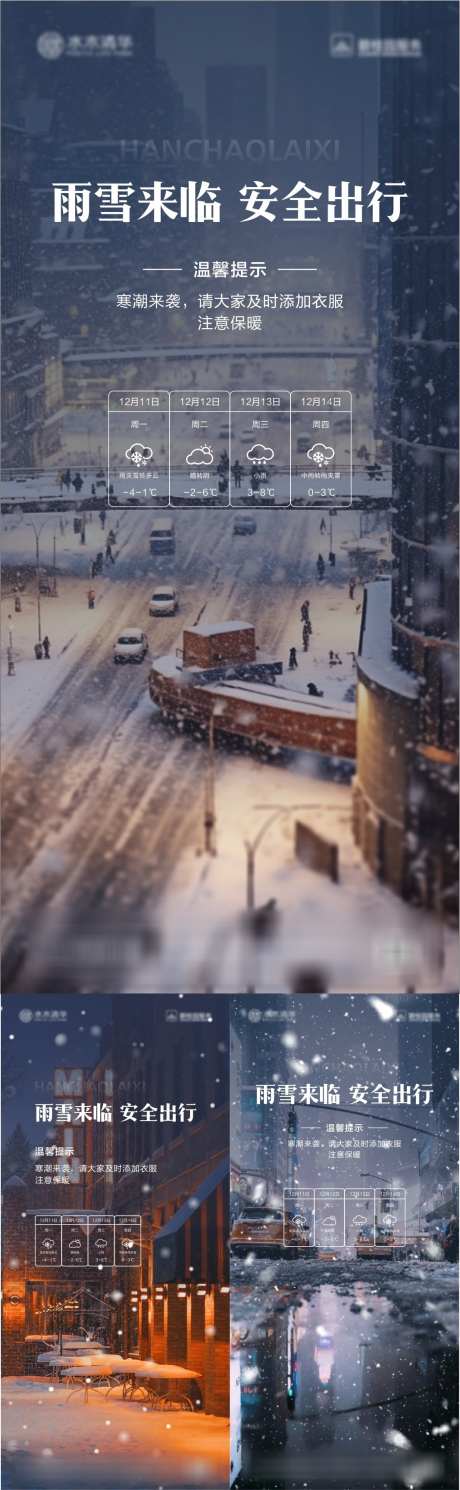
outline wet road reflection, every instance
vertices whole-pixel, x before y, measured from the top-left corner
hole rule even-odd
[[[328,1281],[318,1285],[306,1299],[298,1289],[270,1290],[252,1308],[244,1288],[233,1290],[233,1346],[239,1354],[241,1377],[242,1466],[236,1481],[239,1490],[358,1490],[394,1490],[399,1487],[445,1490],[457,1484],[453,1447],[456,1428],[456,1350],[428,1313],[408,1322],[384,1290],[359,1281],[345,1291]]]

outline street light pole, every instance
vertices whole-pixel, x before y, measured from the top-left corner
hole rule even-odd
[[[216,856],[215,833],[216,816],[215,811],[215,750],[214,727],[214,713],[212,709],[209,720],[208,743],[208,752],[205,785],[204,820],[204,829],[205,851],[212,856]]]
[[[41,619],[40,575],[40,553],[39,542],[42,530],[50,519],[46,519],[41,525],[39,529],[33,521],[29,521],[26,525],[32,528],[35,536],[36,564],[37,600],[37,614],[38,644],[40,647],[42,642]]]
[[[7,651],[8,663],[8,676],[14,676],[15,674],[14,652],[13,645],[13,635],[12,618],[10,614],[8,617],[8,647]]]
[[[246,907],[248,912],[253,912],[255,905],[255,847],[250,841],[246,840],[245,845],[247,860],[246,895]]]
[[[38,642],[41,646],[42,639],[41,624],[41,607],[40,584],[40,565],[39,542],[39,535],[35,529],[36,559],[36,571],[37,593],[37,613],[38,635]]]
[[[246,882],[246,910],[251,913],[255,908],[255,860],[256,852],[263,838],[271,825],[279,816],[301,810],[318,810],[315,804],[300,803],[277,807],[271,813],[256,836],[253,840],[245,840],[246,859],[247,863]],[[336,811],[335,807],[321,810],[329,810]]]

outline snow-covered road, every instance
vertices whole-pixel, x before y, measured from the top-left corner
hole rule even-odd
[[[176,513],[176,556],[159,564],[149,553],[150,513],[123,513],[116,536],[116,560],[95,583],[95,611],[87,607],[89,561],[105,543],[112,518],[108,515],[104,534],[96,515],[88,525],[83,546],[69,517],[56,529],[58,596],[42,598],[42,633],[51,636],[51,660],[34,661],[36,598],[32,564],[33,536],[27,521],[14,516],[4,521],[3,561],[5,572],[4,617],[12,613],[16,676],[7,676],[8,623],[4,627],[3,700],[5,780],[3,797],[5,986],[16,991],[123,989],[130,986],[135,967],[137,986],[145,986],[138,970],[155,961],[159,979],[168,972],[162,961],[164,940],[169,970],[177,949],[176,985],[189,986],[183,932],[190,913],[178,896],[173,938],[165,894],[174,871],[194,892],[202,830],[206,749],[190,737],[169,733],[151,705],[147,687],[148,665],[114,668],[111,648],[121,626],[141,624],[147,631],[152,656],[180,647],[183,626],[199,620],[241,619],[255,623],[258,646],[286,661],[290,645],[298,645],[297,687],[312,679],[336,702],[353,683],[362,594],[359,584],[350,598],[348,549],[359,538],[359,518],[353,513],[334,519],[335,565],[318,584],[316,559],[328,546],[318,513],[258,513],[257,536],[234,537],[231,513]],[[305,769],[317,774],[314,764],[266,766],[252,758],[234,758],[222,749],[216,753],[217,790],[243,804],[246,832],[253,803],[304,799]],[[322,765],[318,807],[330,800],[331,838],[345,830],[351,847],[349,778],[333,785]],[[173,577],[179,593],[180,611],[175,618],[148,619],[148,600],[156,579]],[[400,902],[376,885],[354,855],[354,874],[385,906],[385,935],[401,940]],[[300,604],[308,595],[313,632],[308,653],[302,652]],[[18,568],[27,576],[20,616],[13,613],[13,586]],[[212,939],[220,924],[220,905],[213,925],[203,924],[202,907],[195,907],[198,936]],[[220,848],[231,847],[231,820],[225,807]],[[40,539],[45,562],[55,528],[53,518]],[[355,986],[368,987],[368,966],[363,965]],[[342,660],[329,667],[331,647]],[[285,875],[274,837],[280,873]]]

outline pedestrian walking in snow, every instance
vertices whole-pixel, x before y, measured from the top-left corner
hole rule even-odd
[[[74,487],[76,494],[78,495],[83,485],[83,481],[79,471],[77,471],[73,479],[72,483]]]
[[[331,649],[329,652],[329,666],[342,665],[342,660],[337,652],[335,652]]]
[[[92,610],[95,605],[95,592],[93,588],[89,588],[88,593],[88,608]]]
[[[105,557],[107,562],[110,561],[113,565],[115,562],[114,556],[112,550],[112,546],[109,540],[106,545]]]
[[[71,469],[67,468],[62,477],[62,482],[68,492],[71,482],[71,475],[70,470]]]
[[[320,524],[320,533],[323,534],[326,532],[326,523],[324,517],[323,517]]]
[[[103,509],[100,512],[99,517],[100,515],[100,521],[102,530],[104,530],[106,522],[106,511],[107,510]]]
[[[47,635],[43,639],[43,650],[45,659],[50,660],[50,641]]]
[[[306,598],[301,606],[301,617],[302,621],[308,623],[309,621],[309,602]]]
[[[352,601],[354,597],[355,588],[356,584],[356,580],[354,577],[350,577],[349,584],[349,597]]]
[[[289,659],[288,666],[289,670],[297,669],[298,665],[296,646],[291,646],[289,653]]]
[[[302,631],[303,650],[307,652],[309,648],[309,644],[312,627],[309,621],[304,623]]]
[[[321,553],[319,554],[317,560],[316,567],[317,571],[318,581],[320,581],[324,578],[325,566],[324,560]]]

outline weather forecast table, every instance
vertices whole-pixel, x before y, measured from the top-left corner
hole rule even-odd
[[[352,505],[352,394],[347,390],[287,390],[283,389],[201,390],[193,388],[175,391],[155,390],[111,391],[108,397],[108,505],[115,507],[274,507],[326,508]]]
[[[285,1187],[283,1199],[284,1239],[287,1244],[295,1235],[296,1241],[314,1245],[324,1251],[360,1247],[364,1252],[373,1247],[404,1246],[406,1241],[406,1190],[383,1185],[379,1187],[307,1187],[300,1185]]]
[[[78,1213],[63,1212],[35,1215],[35,1266],[139,1266],[141,1259],[141,1217],[137,1215],[106,1215],[98,1213]]]

